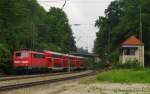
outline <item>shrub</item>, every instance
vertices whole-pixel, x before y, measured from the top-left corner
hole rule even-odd
[[[87,60],[86,63],[86,67],[89,69],[102,69],[106,67],[107,66],[106,63],[100,62],[95,62],[92,60]]]
[[[11,52],[8,46],[9,45],[1,44],[0,45],[0,72],[2,72],[6,74],[10,74],[14,71],[12,69],[11,56]]]
[[[140,62],[137,61],[139,60],[130,60],[124,63],[125,64],[119,63],[117,63],[113,65],[113,68],[143,68],[140,66]]]

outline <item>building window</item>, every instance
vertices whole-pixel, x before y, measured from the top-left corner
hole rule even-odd
[[[128,48],[124,49],[124,54],[127,55],[135,55],[136,51],[136,49],[134,48]]]
[[[135,55],[136,51],[135,49],[130,49],[130,55]]]

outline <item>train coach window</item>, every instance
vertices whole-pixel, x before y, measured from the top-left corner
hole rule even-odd
[[[33,58],[45,58],[45,56],[41,54],[33,54]]]
[[[20,57],[28,57],[28,53],[26,52],[19,52],[15,54],[17,55],[15,56]]]
[[[74,58],[72,57],[70,57],[68,58],[74,60]]]
[[[55,58],[60,58],[60,55],[55,54],[51,55]]]

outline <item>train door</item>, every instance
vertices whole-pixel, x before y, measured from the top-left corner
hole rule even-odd
[[[48,57],[47,60],[47,64],[48,68],[50,68],[51,69],[53,65],[53,59],[50,57]]]

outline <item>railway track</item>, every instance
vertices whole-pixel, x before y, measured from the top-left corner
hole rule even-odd
[[[11,83],[7,84],[3,83],[4,84],[0,84],[0,91],[5,91],[10,90],[23,88],[30,87],[32,86],[45,84],[52,83],[56,82],[61,81],[69,80],[83,77],[93,75],[97,73],[96,71],[92,71],[90,70],[91,71],[86,71],[78,73],[67,74],[56,76],[43,77],[40,79],[35,78],[31,78],[32,81],[22,82],[20,83],[18,80],[17,83]],[[10,82],[12,82],[11,80]]]
[[[44,74],[30,75],[16,76],[4,77],[0,77],[0,82],[3,81],[15,80],[22,79],[35,78],[40,77],[53,76],[57,75],[68,74],[80,72],[81,71],[76,71],[74,72],[66,72],[52,73]]]

